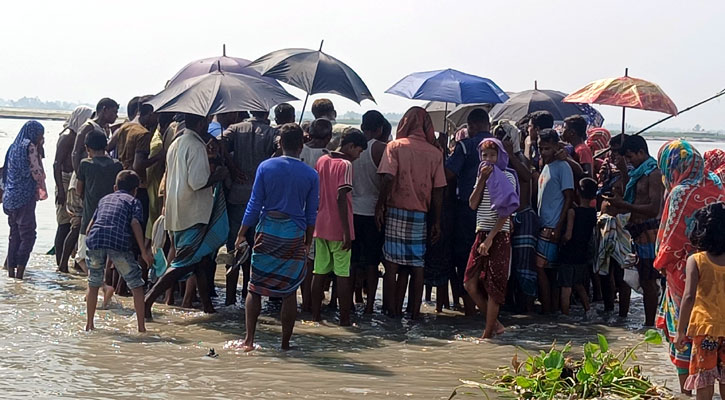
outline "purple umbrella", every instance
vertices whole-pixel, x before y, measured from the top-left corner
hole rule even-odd
[[[273,78],[263,76],[255,70],[247,67],[252,61],[241,58],[226,56],[225,45],[223,45],[223,56],[206,58],[194,61],[188,64],[174,75],[169,82],[167,86],[177,83],[190,78],[221,70],[222,72],[242,74],[260,78],[273,85],[281,88],[281,85]]]

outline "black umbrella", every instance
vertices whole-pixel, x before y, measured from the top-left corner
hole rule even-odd
[[[262,79],[248,75],[221,72],[217,71],[189,79],[169,86],[146,103],[152,105],[156,112],[168,112],[187,113],[205,116],[222,113],[244,111],[268,111],[277,104],[298,100],[282,88],[271,84]]]
[[[490,110],[491,120],[495,121],[503,119],[507,119],[513,121],[518,121],[530,113],[537,111],[547,111],[551,113],[555,121],[561,121],[570,116],[579,114],[588,117],[596,117],[589,114],[593,112],[601,118],[600,114],[590,107],[584,107],[579,104],[561,102],[568,94],[552,90],[540,90],[536,88],[534,89],[512,94],[506,102],[496,105]]]
[[[368,88],[356,72],[343,62],[321,51],[322,43],[320,49],[316,51],[311,49],[293,48],[275,51],[259,58],[246,67],[256,70],[265,76],[274,78],[303,90],[309,95],[321,93],[327,93],[336,94],[359,103],[366,99],[375,101]],[[306,106],[307,97],[303,106],[303,113]]]

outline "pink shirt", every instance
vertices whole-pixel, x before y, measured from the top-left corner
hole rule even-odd
[[[589,164],[593,169],[593,157],[591,149],[584,143],[579,143],[574,149],[574,160],[581,164]]]
[[[428,212],[430,207],[432,191],[435,188],[445,187],[447,183],[443,165],[443,152],[423,139],[416,136],[394,140],[388,144],[378,170],[379,174],[389,174],[394,176],[392,191],[390,196],[387,200],[387,206],[412,211]]]
[[[337,204],[338,190],[346,188],[350,189],[347,194],[348,222],[350,230],[350,239],[354,240],[352,201],[352,163],[345,159],[332,157],[326,153],[316,162],[316,169],[319,175],[320,183],[320,199],[316,223],[314,237],[332,241],[343,241],[343,228],[338,209]]]

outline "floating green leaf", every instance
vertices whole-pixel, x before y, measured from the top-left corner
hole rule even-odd
[[[598,334],[598,340],[600,349],[602,353],[606,353],[607,352],[609,348],[608,343],[604,335],[600,334]]]

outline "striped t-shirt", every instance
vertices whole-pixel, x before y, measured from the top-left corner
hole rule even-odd
[[[483,192],[482,199],[477,209],[476,222],[476,231],[492,231],[499,216],[497,212],[491,208],[491,200],[488,187],[485,187]],[[505,175],[514,187],[517,185],[515,176],[510,171],[503,171]],[[510,219],[507,219],[501,231],[506,232],[510,232]]]

